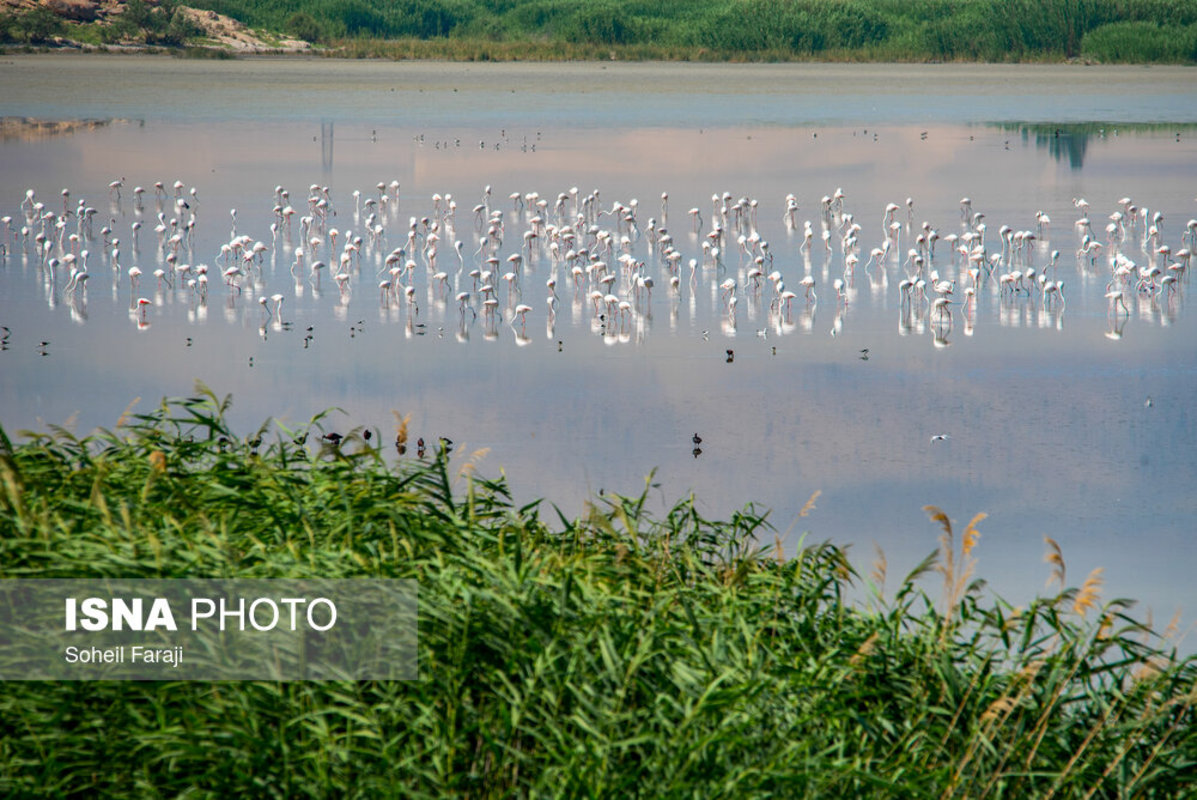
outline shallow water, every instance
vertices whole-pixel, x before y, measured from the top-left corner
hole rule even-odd
[[[0,211],[20,227],[26,188],[54,214],[83,200],[94,209],[86,292],[66,293],[67,267],[50,280],[32,241],[11,235],[0,276],[0,322],[11,331],[0,356],[0,419],[8,432],[69,421],[80,431],[113,424],[131,399],[189,394],[196,378],[233,397],[236,426],[247,433],[272,414],[292,426],[333,405],[332,429],[375,426],[389,442],[396,412],[411,415],[412,438],[450,437],[461,455],[486,447],[482,471],[509,474],[518,500],[548,497],[573,514],[596,492],[638,493],[652,473],[657,508],[693,490],[712,516],[758,501],[793,551],[802,535],[852,544],[863,573],[879,545],[896,577],[937,545],[922,505],[941,505],[960,525],[982,510],[979,574],[1016,604],[1044,586],[1043,535],[1061,542],[1072,584],[1103,565],[1108,596],[1138,597],[1161,618],[1197,608],[1192,582],[1197,348],[1186,278],[1175,293],[1126,292],[1128,313],[1108,311],[1109,245],[1092,262],[1080,257],[1077,198],[1086,198],[1097,241],[1123,196],[1163,218],[1159,241],[1180,251],[1197,184],[1197,84],[1190,69],[966,66],[456,65],[262,59],[211,63],[144,58],[18,57],[0,63],[0,116],[113,120],[105,126],[56,136],[15,135],[0,142]],[[597,321],[587,287],[575,296],[568,265],[554,263],[544,231],[524,253],[516,298],[499,278],[494,317],[483,309],[469,269],[482,268],[474,210],[487,185],[505,226],[498,271],[505,272],[531,224],[509,195],[539,193],[550,223],[559,194],[598,195],[602,211],[637,201],[628,253],[656,283],[636,300],[623,276],[610,289],[631,308]],[[945,240],[975,229],[961,217],[962,196],[985,218],[987,254],[1002,254],[1000,227],[1037,231],[1036,211],[1052,218],[1027,255],[1037,270],[1061,252],[1049,278],[1064,281],[1065,304],[1046,304],[1040,293],[1003,298],[997,276],[1014,268],[1004,259],[965,310],[967,275]],[[368,200],[394,180],[400,187],[377,212],[384,239],[363,243],[342,293],[333,279],[345,239],[318,248],[328,267],[315,285],[305,264],[292,276],[310,185],[326,186],[334,213],[326,227],[367,237]],[[732,231],[719,267],[701,248],[723,195],[756,200],[755,228],[795,299],[778,313],[769,279],[756,291]],[[406,245],[410,218],[435,217],[433,194],[456,201],[453,227],[443,220],[435,267],[417,244],[412,299],[379,297],[387,253]],[[212,267],[206,304],[179,283],[159,289],[152,270],[168,266],[156,233],[155,181],[165,182],[164,219],[196,220],[177,262]],[[903,301],[899,283],[914,268],[904,261],[925,220],[940,236],[930,268],[957,282],[946,313]],[[238,294],[218,277],[234,228],[268,247]],[[839,189],[856,224],[860,264],[846,277],[839,211],[831,215],[831,253],[823,247],[821,199]],[[650,250],[650,222],[667,229],[679,254],[679,288],[671,292],[661,244]],[[297,212],[290,235],[271,236],[276,185],[286,187]],[[884,240],[888,202],[901,229],[881,268],[864,266]],[[1121,248],[1138,265],[1148,264],[1142,219]],[[738,284],[733,327],[719,284],[730,278]],[[283,294],[282,326],[257,299]],[[550,323],[546,279],[555,275],[558,308]],[[783,223],[787,193],[799,202],[794,228]],[[100,228],[121,239],[117,270]],[[818,302],[807,302],[800,278],[811,275]],[[459,310],[456,292],[469,290],[474,309]],[[815,490],[821,493],[806,519],[796,515]],[[810,251],[801,248],[806,220],[815,232]],[[530,305],[525,324],[513,317],[516,302]],[[190,208],[173,206],[176,179]],[[135,292],[125,271],[143,270]],[[107,184],[125,178],[119,201]],[[615,231],[607,212],[593,224]],[[132,187],[147,188],[137,211]],[[846,303],[832,288],[846,279]]]

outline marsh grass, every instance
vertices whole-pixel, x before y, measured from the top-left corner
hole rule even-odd
[[[1086,35],[1083,42],[1082,53],[1087,58],[1106,63],[1194,63],[1197,59],[1197,23],[1184,26],[1169,26],[1150,21],[1122,21],[1102,25]]]
[[[317,0],[300,6],[293,0],[193,0],[193,5],[225,13],[258,28],[302,30],[309,40],[331,43],[348,55],[400,58],[448,58],[456,60],[565,60],[570,59],[768,61],[940,61],[1039,62],[1081,58],[1124,63],[1194,63],[1193,37],[1197,8],[1190,0],[824,0],[506,0],[497,3],[472,0]]]
[[[1197,63],[1197,6],[1189,0],[801,0],[502,0],[304,0],[192,0],[191,6],[227,14],[270,38],[283,32],[322,46],[322,54],[360,58],[553,61],[568,60],[761,61],[899,61],[1056,62],[1078,58],[1109,63]],[[97,22],[66,24],[43,6],[27,12],[0,15],[0,43],[45,46],[61,36],[96,47],[121,42],[180,48],[186,44],[203,45],[202,35],[167,1],[152,9],[140,0],[130,1],[125,13]]]
[[[418,579],[420,587],[420,680],[408,682],[178,683],[3,683],[0,691],[0,796],[527,797],[1179,797],[1188,792],[1197,749],[1193,715],[1195,664],[1115,601],[1102,602],[1097,580],[1065,590],[1062,551],[1048,550],[1060,589],[1021,608],[986,599],[974,575],[982,514],[972,519],[956,544],[951,520],[937,507],[927,511],[943,533],[942,545],[885,597],[886,566],[879,556],[867,608],[847,598],[862,581],[840,547],[809,543],[787,558],[760,544],[777,536],[764,513],[751,505],[721,521],[704,518],[693,496],[650,515],[648,495],[600,497],[572,520],[542,503],[516,506],[506,486],[442,451],[427,460],[381,453],[357,430],[332,446],[320,437],[336,418],[331,410],[292,430],[272,421],[243,436],[225,422],[230,402],[202,389],[83,438],[59,427],[16,444],[0,429],[0,568],[4,577],[385,577]],[[945,580],[941,598],[931,597],[920,578],[937,569]],[[406,439],[406,419],[396,416],[396,439]]]

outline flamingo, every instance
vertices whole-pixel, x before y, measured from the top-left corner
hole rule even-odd
[[[805,288],[805,296],[808,302],[812,301],[817,302],[817,297],[814,291],[815,279],[809,275],[805,275],[798,283]]]
[[[1105,297],[1108,301],[1110,314],[1114,314],[1120,306],[1121,311],[1129,315],[1130,310],[1125,301],[1123,292],[1120,290],[1112,290],[1105,293]]]

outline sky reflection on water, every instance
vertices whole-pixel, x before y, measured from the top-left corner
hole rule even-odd
[[[70,303],[61,274],[50,292],[36,256],[14,245],[0,274],[0,322],[13,332],[0,359],[0,418],[8,431],[74,419],[79,431],[113,423],[132,398],[188,394],[196,378],[234,397],[234,421],[247,434],[269,415],[293,425],[332,405],[345,410],[333,426],[375,425],[387,441],[394,411],[412,414],[413,435],[451,437],[462,453],[487,447],[483,472],[507,472],[520,500],[546,496],[573,514],[597,491],[638,492],[654,468],[660,505],[694,489],[708,513],[721,516],[751,500],[768,507],[791,552],[801,534],[853,543],[862,567],[879,543],[896,575],[933,549],[938,532],[920,509],[932,502],[962,522],[983,511],[980,573],[1019,602],[1043,586],[1043,535],[1060,540],[1073,577],[1104,565],[1110,594],[1140,597],[1162,616],[1197,606],[1190,582],[1197,454],[1193,415],[1197,362],[1187,282],[1174,297],[1127,292],[1130,314],[1108,313],[1108,260],[1079,261],[1076,198],[1087,198],[1097,237],[1124,195],[1164,216],[1163,239],[1177,252],[1194,205],[1197,154],[1191,127],[1079,131],[1084,147],[1053,148],[1037,129],[986,124],[1013,120],[1108,121],[1194,106],[1192,83],[1162,70],[1163,96],[1137,91],[1139,73],[1035,70],[818,69],[793,92],[785,70],[634,65],[617,69],[403,65],[237,63],[227,68],[168,61],[153,87],[123,81],[144,62],[21,59],[3,69],[38,70],[46,82],[36,96],[0,100],[3,114],[118,117],[132,120],[60,137],[0,141],[1,211],[18,219],[26,187],[56,212],[64,186],[97,209],[86,303]],[[450,245],[460,238],[468,261],[479,244],[473,211],[487,185],[507,228],[499,259],[519,250],[528,217],[508,197],[535,191],[553,207],[559,193],[598,191],[602,210],[637,199],[635,257],[656,280],[651,300],[616,325],[597,323],[588,297],[575,304],[566,267],[557,267],[558,312],[550,329],[545,281],[554,271],[544,236],[526,261],[520,299],[532,308],[520,326],[503,291],[503,322],[462,314],[453,294],[476,290]],[[966,195],[984,216],[992,254],[1001,225],[1034,231],[1039,210],[1053,220],[1032,249],[1036,267],[1058,248],[1067,306],[1046,308],[1041,297],[1002,300],[995,279],[980,288],[975,313],[907,311],[899,287],[911,238],[927,220],[942,236],[964,233],[959,200]],[[364,235],[368,209],[355,213],[354,190],[369,198],[395,179],[401,191],[380,215],[387,239],[363,248],[344,297],[331,278],[341,251],[325,248],[320,289],[290,274],[300,236],[271,237],[276,184],[304,214],[309,183],[328,187],[338,229]],[[724,268],[700,268],[690,290],[687,261],[701,258],[715,193],[757,199],[757,227],[795,299],[792,314],[772,313],[769,282],[750,292],[749,261],[725,241]],[[152,188],[138,216],[129,191],[159,181],[196,188],[194,242],[184,261],[213,265],[206,308],[180,286],[156,290],[152,270],[161,266]],[[453,283],[443,300],[422,257],[413,274],[417,314],[401,294],[383,304],[377,284],[390,250],[405,246],[409,219],[433,215],[433,193],[457,201],[456,228],[442,233],[437,261]],[[839,188],[857,224],[860,260],[841,305],[832,289],[845,264],[837,231],[830,255],[822,247],[820,199]],[[220,249],[230,238],[235,229],[267,244],[258,283],[230,293],[218,278]],[[662,191],[683,280],[675,296],[645,233],[652,217],[662,226]],[[903,231],[883,270],[863,270],[892,201]],[[85,61],[109,96],[76,91],[71,75]],[[118,276],[97,233],[108,220],[122,243]],[[941,240],[934,265],[957,278],[956,301],[967,281]],[[736,279],[739,305],[731,328],[718,284]],[[1060,88],[1078,77],[1101,102],[1087,106]],[[442,102],[466,72],[475,85],[460,104]],[[283,328],[256,301],[284,294]],[[1011,90],[1010,74],[1036,76],[1030,96]],[[799,201],[796,228],[782,224],[788,193]],[[808,307],[798,280],[809,273],[819,300]],[[822,492],[809,519],[795,515],[814,490]],[[134,294],[123,271],[136,263],[144,273]],[[809,255],[800,248],[807,219],[817,234]],[[120,204],[109,198],[108,182],[126,178]],[[398,80],[405,102],[379,107]],[[144,317],[128,308],[138,294],[152,301]],[[132,251],[131,223],[141,218],[140,253]],[[269,84],[248,85],[259,67],[269,70]],[[705,217],[701,234],[691,228],[691,206]]]

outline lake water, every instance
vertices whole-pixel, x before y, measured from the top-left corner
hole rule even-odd
[[[1137,597],[1163,622],[1179,607],[1193,619],[1197,492],[1197,322],[1187,306],[1188,273],[1167,288],[1138,291],[1138,268],[1175,263],[1197,208],[1197,74],[1192,69],[1009,66],[520,64],[474,65],[275,59],[202,62],[143,57],[17,56],[0,62],[0,116],[103,122],[50,136],[13,124],[0,144],[0,213],[12,218],[0,275],[0,323],[10,330],[0,357],[0,420],[9,433],[67,422],[80,432],[114,424],[129,402],[189,394],[196,379],[234,397],[233,422],[246,434],[271,415],[293,426],[335,405],[327,430],[371,426],[389,443],[397,414],[411,414],[411,438],[452,438],[459,456],[487,447],[481,471],[508,476],[519,501],[547,497],[571,515],[599,491],[638,494],[652,473],[657,510],[693,490],[711,517],[759,502],[793,553],[802,535],[849,544],[863,573],[880,546],[895,577],[935,548],[939,532],[921,508],[938,504],[962,527],[983,510],[978,572],[1004,597],[1021,604],[1045,586],[1044,535],[1062,544],[1071,585],[1103,566],[1107,596]],[[919,276],[955,282],[944,309],[902,294],[924,221],[938,238]],[[61,246],[49,219],[50,250],[42,255],[23,203],[30,189],[43,214],[69,211]],[[1062,295],[1003,291],[1000,275],[1048,266],[1048,281],[1063,281]],[[238,235],[264,244],[263,253],[226,287],[222,249]],[[1107,301],[1115,251],[1136,264],[1120,306]],[[88,252],[88,281],[69,292],[71,232]],[[967,304],[968,260],[954,251],[969,235],[982,277]],[[1013,259],[1001,229],[1037,232]],[[489,269],[497,306],[490,312],[472,271]],[[845,275],[844,236],[855,222],[857,265]],[[380,291],[394,249],[404,248],[389,296]],[[207,264],[207,300],[186,284]],[[89,232],[72,216],[81,202],[95,210]],[[1115,211],[1128,223],[1113,243],[1106,231]],[[1097,249],[1080,256],[1086,214]],[[361,248],[341,267],[346,239],[361,236]],[[273,209],[288,204],[296,210],[288,232]],[[796,296],[779,305],[771,272]],[[667,247],[676,250],[678,288],[672,288]],[[192,268],[160,286],[153,272]],[[425,218],[440,239],[430,259]],[[809,516],[796,516],[813,492],[821,492]],[[634,273],[654,280],[652,290],[636,289]],[[866,263],[891,238],[880,266]],[[737,284],[731,311],[722,283]],[[591,301],[596,286],[616,301]],[[501,244],[486,232],[501,221]]]

